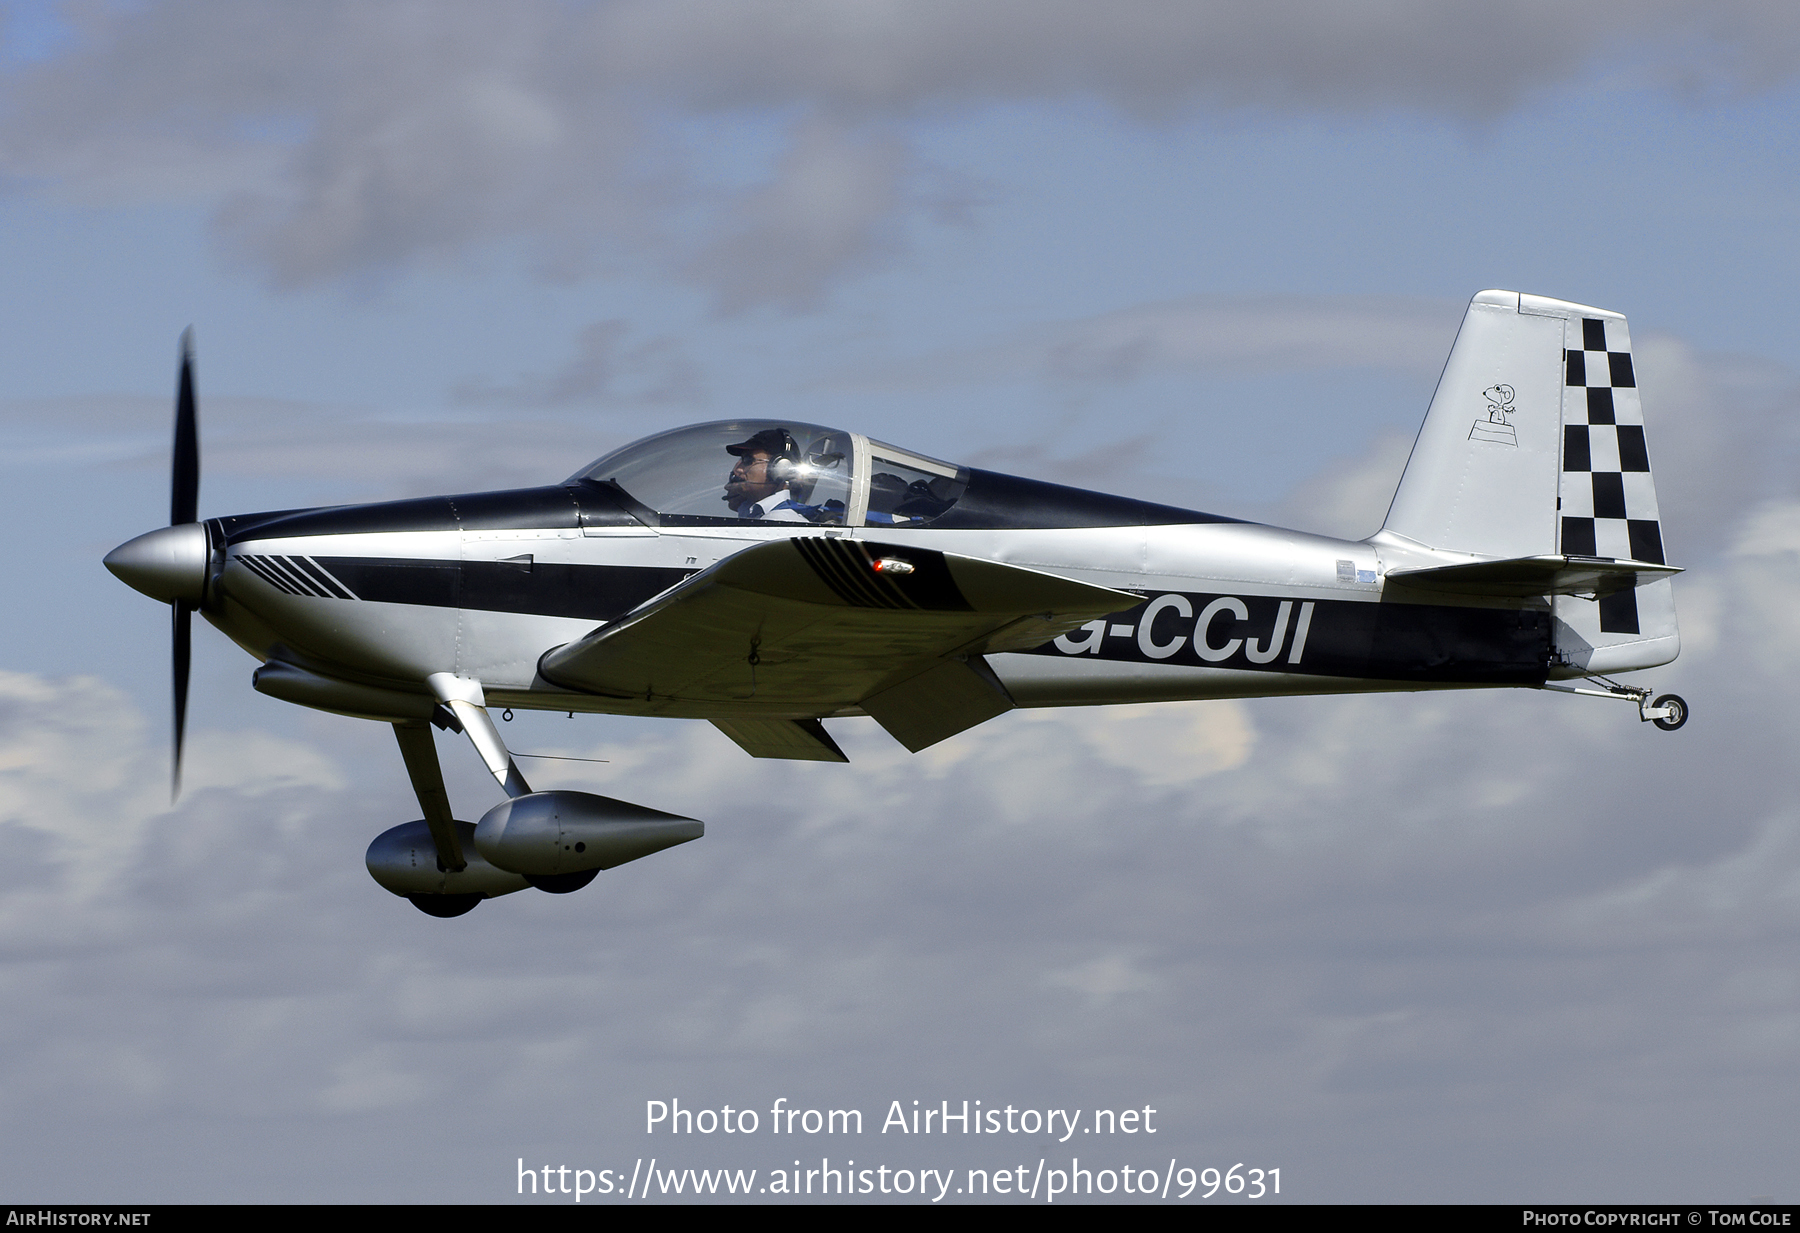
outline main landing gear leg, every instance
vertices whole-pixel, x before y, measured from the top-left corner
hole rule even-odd
[[[1688,720],[1690,712],[1687,702],[1678,695],[1666,694],[1651,700],[1651,690],[1641,687],[1624,685],[1598,675],[1588,677],[1602,688],[1589,688],[1551,684],[1544,684],[1541,688],[1560,692],[1632,701],[1638,705],[1641,722],[1652,722],[1660,729],[1671,731],[1681,728]]]
[[[454,824],[438,757],[430,727],[421,720],[393,724],[405,764],[437,852],[440,870],[460,873],[467,865]]]
[[[442,873],[462,873],[468,865],[452,815],[430,726],[420,720],[393,724],[398,743],[436,852],[438,870]],[[405,896],[420,910],[434,917],[447,918],[463,915],[478,906],[484,896],[477,893],[412,893]]]

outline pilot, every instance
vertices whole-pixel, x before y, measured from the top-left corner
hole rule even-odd
[[[727,452],[737,458],[726,483],[723,499],[739,518],[794,522],[812,522],[817,511],[798,500],[793,487],[801,478],[802,466],[796,441],[784,428],[769,428],[758,432],[744,442],[726,446]]]

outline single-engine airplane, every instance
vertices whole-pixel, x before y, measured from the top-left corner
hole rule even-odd
[[[392,725],[424,817],[377,836],[366,859],[376,882],[434,916],[453,916],[513,890],[575,891],[603,870],[702,835],[701,822],[584,792],[531,790],[489,714],[501,708],[705,718],[753,757],[847,761],[821,720],[866,714],[915,753],[1011,709],[1188,699],[1513,686],[1626,699],[1661,729],[1683,726],[1686,702],[1607,678],[1673,661],[1679,638],[1626,321],[1621,314],[1514,292],[1484,291],[1472,300],[1381,531],[1362,541],[1340,540],[956,465],[836,428],[781,420],[715,422],[661,433],[612,452],[556,486],[197,520],[199,453],[190,337],[184,335],[176,413],[171,524],[117,547],[104,562],[124,582],[173,608],[175,773],[178,786],[194,611],[257,658],[254,687],[278,699]],[[465,734],[506,795],[473,826],[452,815],[430,726]]]

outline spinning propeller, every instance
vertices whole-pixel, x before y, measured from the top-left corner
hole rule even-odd
[[[171,511],[171,527],[195,524],[200,475],[196,404],[193,375],[192,327],[182,334],[181,357],[172,456]],[[172,804],[179,792],[191,657],[192,616],[196,605],[178,597],[172,604],[173,746],[171,793]]]
[[[209,543],[205,527],[196,520],[199,485],[199,454],[193,373],[192,328],[183,333],[173,446],[170,526],[135,538],[108,553],[104,564],[120,579],[146,595],[172,605],[173,730],[171,801],[179,792],[191,654],[192,615],[204,600],[208,569]]]

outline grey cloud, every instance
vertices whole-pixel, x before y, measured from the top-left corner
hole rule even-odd
[[[634,77],[712,108],[778,106],[805,99],[848,113],[882,113],[949,104],[1085,95],[1157,115],[1188,103],[1306,109],[1405,107],[1472,117],[1491,116],[1513,104],[1528,90],[1569,76],[1597,55],[1648,45],[1652,56],[1694,76],[1764,82],[1793,71],[1800,23],[1780,5],[1754,0],[1715,6],[1652,0],[1589,12],[1542,0],[1487,5],[1404,0],[1375,7],[1300,0],[1256,6],[1147,0],[1097,7],[1074,0],[808,2],[679,0],[616,5],[597,13],[595,51]]]
[[[890,257],[908,216],[931,213],[905,125],[951,108],[1095,98],[1138,115],[1166,116],[1191,106],[1307,111],[1403,108],[1468,119],[1486,118],[1606,57],[1640,63],[1683,88],[1753,89],[1792,75],[1800,23],[1786,5],[1654,0],[1590,9],[1542,0],[1455,4],[1404,0],[1371,9],[1310,0],[1252,7],[1137,0],[1103,6],[1002,0],[857,3],[622,0],[585,6],[530,0],[508,5],[375,3],[291,5],[178,0],[136,8],[83,10],[74,46],[10,74],[0,90],[0,174],[59,195],[112,200],[174,199],[212,203],[219,240],[250,267],[287,286],[361,277],[424,263],[455,263],[494,241],[518,240],[544,275],[567,278],[633,261],[686,274],[729,306],[815,303],[830,285]],[[701,185],[683,154],[682,121],[708,113],[771,117],[792,136],[790,152],[760,182],[725,190]]]
[[[488,240],[517,237],[536,247],[540,263],[553,273],[579,269],[585,247],[641,244],[667,197],[652,181],[641,119],[594,75],[567,61],[555,8],[528,4],[497,9],[480,5],[327,9],[321,25],[331,38],[318,64],[306,64],[303,91],[285,104],[311,119],[311,132],[293,148],[280,175],[228,196],[216,216],[217,229],[230,250],[289,285],[420,262],[452,262]]]
[[[867,268],[898,247],[897,220],[908,156],[899,140],[859,137],[833,125],[803,124],[771,180],[735,205],[729,225],[687,268],[691,278],[717,289],[723,309],[735,311],[766,300],[792,308],[812,307],[846,274]]]

